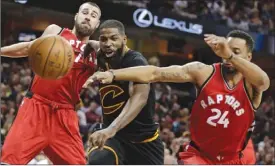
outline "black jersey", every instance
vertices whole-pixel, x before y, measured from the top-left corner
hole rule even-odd
[[[125,127],[116,134],[121,136],[134,142],[141,142],[149,139],[156,136],[158,128],[158,124],[155,123],[153,119],[155,111],[155,97],[154,90],[151,86],[148,98],[147,103],[143,108],[136,118]],[[118,117],[130,97],[129,90],[131,84],[140,84],[135,82],[123,81],[115,81],[110,84],[100,84],[100,94],[101,104],[103,112],[103,121],[106,126],[110,125],[116,117]],[[99,53],[97,58],[99,70],[104,71],[111,69],[117,69],[130,67],[137,66],[143,66],[148,65],[147,61],[142,54],[136,51],[130,50],[123,56],[119,56],[107,57]]]

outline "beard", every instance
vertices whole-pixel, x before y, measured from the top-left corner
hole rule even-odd
[[[83,37],[90,36],[92,35],[94,31],[93,28],[89,27],[88,29],[87,25],[79,23],[76,21],[75,24],[76,31],[78,35]]]
[[[113,52],[111,56],[109,55],[105,52],[104,53],[101,49],[102,54],[104,54],[104,57],[118,57],[122,56],[124,45],[122,42],[120,49],[119,47],[114,53]]]
[[[98,52],[97,55],[98,63],[103,65],[104,66],[105,66],[105,62],[107,61],[113,70],[114,69],[119,69],[121,66],[121,61],[123,57],[124,44],[122,44],[122,47],[117,49],[111,56],[108,56],[106,52],[104,52],[101,48]],[[101,60],[105,59],[104,60],[104,61]]]
[[[235,68],[226,66],[224,65],[222,65],[222,69],[224,72],[224,73],[232,75],[232,74],[236,74],[237,72],[237,70]]]

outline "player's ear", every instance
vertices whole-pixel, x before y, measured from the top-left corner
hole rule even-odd
[[[76,13],[74,19],[74,21],[76,21],[78,14],[79,13]]]
[[[99,20],[96,26],[96,30],[98,28],[100,24],[100,20]]]
[[[249,52],[247,58],[250,62],[252,58],[252,52]]]
[[[124,35],[123,40],[123,44],[126,45],[127,43],[127,37],[128,36]]]

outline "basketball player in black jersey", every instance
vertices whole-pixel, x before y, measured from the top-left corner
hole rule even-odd
[[[141,165],[155,164],[160,165],[164,164],[164,150],[162,142],[159,137],[159,125],[154,122],[153,117],[154,115],[155,99],[154,91],[150,84],[146,84],[126,81],[115,81],[110,84],[100,84],[100,90],[101,104],[103,112],[103,121],[105,128],[94,132],[89,139],[92,146],[89,151],[88,164],[105,165],[109,164],[132,165],[136,164]],[[127,39],[125,32],[124,25],[120,22],[116,20],[107,20],[99,27],[100,33],[99,41],[100,43],[100,49],[97,55],[97,63],[100,71],[104,71],[130,67],[147,65],[147,62],[141,53],[131,50],[126,46]],[[85,85],[86,86],[91,82],[88,80]]]

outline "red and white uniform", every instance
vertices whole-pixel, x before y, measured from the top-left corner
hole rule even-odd
[[[254,121],[254,110],[245,88],[244,80],[242,80],[233,88],[229,87],[223,77],[221,64],[214,64],[214,71],[202,88],[194,104],[191,112],[190,127],[191,139],[197,148],[191,147],[191,145],[186,147],[187,151],[180,154],[181,157],[184,163],[193,164],[184,161],[184,159],[188,159],[188,148],[192,148],[198,152],[202,156],[208,160],[220,163],[232,160],[239,157],[239,152],[242,151],[248,132],[253,129]],[[194,164],[199,164],[202,162],[196,161]],[[214,164],[210,162],[209,164]]]
[[[1,162],[15,165],[19,164],[25,165],[36,156],[39,152],[43,151],[54,164],[71,165],[86,164],[85,154],[82,140],[79,132],[78,119],[74,106],[79,102],[79,94],[82,87],[85,82],[95,71],[95,52],[84,59],[80,53],[84,51],[85,43],[79,41],[75,35],[68,29],[63,29],[60,34],[63,37],[69,41],[75,52],[75,57],[73,67],[66,76],[58,80],[45,80],[37,76],[35,76],[30,89],[33,95],[28,95],[23,99],[16,118],[5,140],[2,150]]]
[[[86,44],[78,40],[76,36],[68,29],[63,29],[59,35],[63,37],[69,41],[73,48],[75,53],[75,58],[74,63],[72,68],[66,76],[60,79],[56,80],[46,80],[37,76],[34,77],[33,83],[31,89],[32,92],[53,101],[57,101],[63,104],[69,104],[76,105],[79,101],[79,94],[81,90],[83,85],[90,76],[94,73],[95,69],[95,63],[96,57],[95,53],[91,55],[84,60],[83,56],[81,54],[84,50]]]

